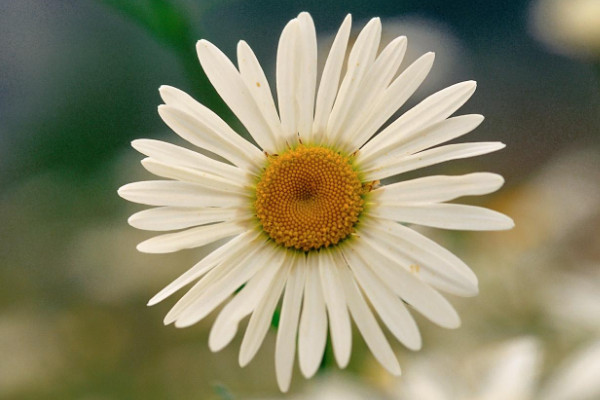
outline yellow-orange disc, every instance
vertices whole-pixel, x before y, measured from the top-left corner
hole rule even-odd
[[[352,167],[350,158],[327,148],[300,145],[277,156],[269,156],[269,162],[256,187],[255,211],[264,231],[278,244],[291,248],[307,251],[335,245],[352,233],[363,209],[363,185],[357,173]]]

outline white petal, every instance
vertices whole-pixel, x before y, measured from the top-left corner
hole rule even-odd
[[[306,378],[312,377],[319,367],[325,349],[327,333],[327,324],[326,307],[324,301],[322,288],[319,275],[318,262],[318,254],[309,253],[307,257],[303,307],[300,320],[298,344],[299,362],[301,371]]]
[[[211,329],[209,337],[209,348],[214,352],[219,351],[225,347],[234,337],[237,332],[238,326],[241,320],[253,312],[259,303],[267,294],[265,290],[271,283],[275,274],[280,268],[263,268],[256,273],[241,290],[220,312]]]
[[[236,251],[244,252],[247,246],[251,246],[259,235],[257,231],[248,231],[234,238],[208,255],[203,259],[191,268],[168,285],[153,297],[147,304],[151,306],[160,302],[188,284],[202,276],[224,260],[226,255],[236,254]]]
[[[169,179],[179,180],[185,182],[195,183],[204,187],[229,192],[233,192],[243,194],[247,192],[243,187],[236,183],[216,175],[186,167],[178,166],[161,162],[151,158],[144,158],[141,162],[145,169],[157,176]]]
[[[162,141],[149,139],[140,139],[132,141],[132,146],[138,151],[145,155],[163,163],[195,169],[216,175],[237,183],[244,186],[249,181],[248,173],[241,169],[231,165],[212,159],[194,151]]]
[[[127,184],[118,189],[118,193],[121,197],[127,200],[138,203],[155,206],[198,207],[238,207],[248,204],[249,200],[240,194],[209,189],[193,183],[174,181],[162,181],[144,181]]]
[[[269,84],[262,68],[250,46],[244,41],[239,41],[237,49],[237,55],[240,74],[247,88],[261,112],[264,119],[268,125],[273,136],[272,141],[276,143],[276,138],[281,136],[281,126]]]
[[[351,16],[349,13],[344,20],[334,40],[324,67],[319,86],[316,102],[313,126],[313,139],[316,143],[320,143],[323,138],[332,107],[337,94],[341,72],[345,58],[346,50],[351,27]]]
[[[362,123],[357,126],[354,142],[357,149],[361,147],[406,101],[416,90],[421,84],[431,69],[434,59],[434,53],[426,53],[414,62],[396,78],[373,107],[372,112]]]
[[[231,220],[239,215],[239,211],[231,208],[198,208],[161,207],[144,210],[134,214],[128,219],[128,223],[132,226],[139,229],[155,231],[162,231],[175,230],[212,223]]]
[[[364,162],[368,162],[370,158],[376,157],[384,153],[389,152],[399,144],[403,143],[412,133],[445,119],[451,115],[471,97],[477,87],[475,81],[468,81],[453,85],[430,96],[414,107],[405,113],[363,147],[361,151]]]
[[[405,37],[398,37],[389,43],[377,58],[371,67],[367,72],[356,95],[346,118],[341,128],[343,130],[344,142],[349,142],[345,150],[351,152],[358,149],[362,142],[356,141],[357,136],[361,136],[361,131],[357,130],[361,124],[371,113],[381,97],[385,96],[385,90],[396,73],[405,53],[407,41]]]
[[[200,62],[208,78],[219,94],[234,113],[239,119],[262,149],[266,151],[273,152],[276,148],[275,138],[276,132],[271,131],[269,125],[263,116],[253,97],[250,93],[238,71],[228,58],[215,46],[211,43],[205,40],[199,40],[196,46],[197,51]]]
[[[303,290],[305,281],[306,263],[306,257],[302,254],[295,254],[294,260],[286,286],[282,304],[276,343],[275,356],[275,365],[277,380],[279,387],[282,392],[286,392],[289,388],[291,381],[296,345],[297,332],[299,321]]]
[[[381,33],[381,23],[379,18],[373,18],[369,22],[362,30],[357,38],[348,58],[347,71],[341,85],[327,125],[327,142],[331,144],[343,142],[340,139],[343,133],[342,127],[348,115],[351,106],[356,96],[367,70],[370,68],[374,61],[379,45]]]
[[[383,186],[371,192],[371,196],[374,198],[376,203],[435,203],[449,201],[463,196],[478,195],[484,195],[498,190],[504,183],[503,177],[497,174],[483,172],[481,173],[474,173],[457,176],[431,176],[409,180]]]
[[[397,146],[389,151],[385,156],[409,155],[446,142],[467,134],[479,126],[484,119],[483,115],[473,114],[468,114],[450,118],[434,124],[422,130],[413,131],[413,133],[405,136],[401,143],[399,142]]]
[[[265,337],[272,320],[275,309],[280,297],[289,273],[291,259],[287,252],[280,251],[280,256],[278,260],[274,260],[268,267],[277,270],[276,274],[270,285],[263,286],[265,294],[256,307],[251,317],[242,342],[239,355],[239,364],[243,367],[247,365],[252,359],[260,347]]]
[[[173,322],[197,299],[204,294],[208,288],[210,288],[220,282],[234,270],[243,268],[243,261],[247,258],[257,253],[264,254],[264,240],[259,235],[248,237],[249,234],[255,232],[248,232],[237,237],[230,242],[237,241],[237,245],[226,246],[226,251],[221,252],[221,248],[215,251],[221,253],[214,257],[218,263],[190,289],[171,309],[164,318],[164,325],[169,324]],[[190,274],[188,281],[192,279],[191,270],[184,275]],[[238,241],[238,239],[249,239],[246,241]],[[186,283],[183,280],[180,286]],[[183,276],[177,279],[182,280]],[[167,291],[167,287],[162,291]],[[177,283],[173,282],[171,286]]]
[[[345,265],[340,271],[340,276],[348,307],[353,318],[367,345],[375,357],[385,369],[394,375],[401,375],[401,370],[393,351],[358,288],[350,270]]]
[[[139,243],[137,247],[137,251],[148,253],[166,253],[203,246],[221,239],[240,234],[248,230],[248,226],[240,221],[231,221],[197,227],[178,232],[160,235]]]
[[[263,156],[261,151],[234,131],[214,112],[196,101],[184,92],[169,86],[161,86],[160,91],[161,96],[167,106],[159,106],[159,113],[163,119],[175,132],[186,140],[193,144],[206,149],[230,161],[238,166],[253,169],[261,162]],[[178,109],[178,113],[169,112],[168,109]],[[179,117],[182,121],[178,122]]]
[[[462,296],[473,296],[477,294],[477,278],[467,265],[449,251],[428,238],[411,229],[394,222],[379,219],[373,223],[366,223],[365,228],[373,234],[379,244],[393,254],[393,259],[407,261],[408,266],[413,265],[420,271],[419,276],[431,284],[430,278],[437,277],[436,282],[445,281],[448,286],[454,288],[450,293]]]
[[[474,143],[463,143],[446,145],[423,151],[410,156],[386,157],[379,160],[374,164],[373,168],[365,169],[365,180],[378,180],[410,171],[452,160],[473,157],[493,152],[501,149],[506,146],[500,142],[476,142]]]
[[[421,348],[421,337],[417,325],[402,301],[391,290],[384,282],[380,280],[364,262],[356,254],[351,248],[344,248],[343,253],[349,265],[354,273],[356,279],[380,317],[395,337],[409,348],[413,350],[417,350]]]
[[[298,37],[299,23],[297,19],[292,19],[284,28],[280,37],[277,53],[276,71],[277,93],[279,112],[283,136],[278,144],[283,146],[286,141],[291,145],[296,137],[298,130],[298,121],[296,97],[296,91],[298,83],[299,67],[298,62],[299,55],[298,48]]]
[[[415,204],[383,203],[370,210],[369,214],[378,217],[395,221],[448,229],[471,230],[477,231],[484,230],[504,230],[514,228],[514,222],[507,216],[498,212],[481,207],[457,204]]]
[[[415,274],[398,265],[397,260],[384,248],[380,246],[375,239],[362,235],[361,240],[361,246],[357,246],[356,249],[363,262],[367,263],[379,278],[388,284],[391,289],[406,302],[431,321],[445,328],[457,328],[460,324],[460,319],[454,309],[444,297],[424,282]],[[372,254],[378,254],[377,259],[370,262],[366,261],[372,258]]]
[[[306,12],[301,12],[298,17],[298,49],[300,52],[299,74],[296,81],[297,85],[298,111],[298,132],[301,138],[311,139],[315,99],[315,95],[317,75],[317,41],[314,23],[310,15]]]
[[[319,269],[325,302],[329,317],[329,327],[334,354],[337,362],[340,368],[345,368],[349,362],[352,344],[351,325],[338,270],[345,266],[345,262],[337,250],[332,249],[331,251],[323,251],[319,253]]]
[[[253,249],[232,268],[229,268],[227,272],[214,281],[208,286],[184,308],[175,320],[175,326],[181,328],[193,325],[205,317],[211,312],[220,304],[257,273],[259,269],[263,268],[270,263],[275,254],[275,250],[271,244],[267,243],[257,248]],[[199,282],[199,284],[211,274],[219,272],[217,269],[214,269]]]

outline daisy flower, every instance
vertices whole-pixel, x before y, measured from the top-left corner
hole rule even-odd
[[[159,89],[164,103],[157,111],[171,129],[195,146],[209,152],[210,156],[160,141],[146,139],[133,141],[133,147],[148,157],[141,162],[149,172],[166,179],[132,183],[119,188],[119,195],[130,201],[157,207],[133,214],[128,222],[138,229],[178,232],[159,235],[139,244],[138,250],[149,253],[166,253],[203,246],[221,240],[228,240],[153,297],[148,305],[158,303],[189,284],[196,282],[165,316],[164,322],[182,328],[195,324],[225,302],[210,332],[209,347],[216,352],[232,341],[242,320],[250,315],[239,353],[239,365],[246,366],[257,352],[271,324],[272,317],[282,297],[275,355],[277,381],[282,392],[289,388],[297,343],[300,370],[307,379],[317,371],[325,348],[328,328],[336,361],[343,369],[349,362],[352,340],[351,318],[376,359],[392,374],[400,375],[400,365],[374,314],[374,310],[392,334],[409,349],[420,349],[421,337],[407,305],[442,327],[455,328],[460,324],[459,316],[439,291],[461,296],[474,296],[478,290],[476,276],[459,258],[406,225],[415,224],[448,229],[493,230],[512,228],[513,220],[497,212],[479,207],[446,203],[458,197],[491,193],[503,185],[503,177],[490,173],[475,173],[459,176],[430,176],[381,186],[380,180],[441,162],[480,155],[504,148],[500,142],[450,144],[433,147],[470,132],[484,120],[479,114],[448,118],[474,93],[476,82],[462,82],[432,95],[382,129],[384,125],[420,85],[432,66],[434,54],[426,53],[397,76],[407,44],[405,36],[394,39],[378,54],[382,26],[378,17],[369,21],[359,34],[345,62],[352,19],[347,15],[333,42],[318,84],[316,31],[309,13],[302,13],[286,25],[279,40],[276,69],[277,106],[264,72],[247,42],[240,41],[237,48],[237,67],[214,45],[203,39],[196,44],[200,62],[212,85],[252,136],[255,143],[245,140],[213,112],[180,90],[164,86]]]

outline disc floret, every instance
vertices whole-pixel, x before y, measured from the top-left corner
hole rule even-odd
[[[318,146],[308,146],[301,144],[280,154],[268,156],[268,163],[256,187],[255,212],[264,232],[278,244],[288,248],[306,251],[314,250],[335,245],[352,234],[363,210],[365,188],[353,164],[353,157],[344,155],[329,148]]]

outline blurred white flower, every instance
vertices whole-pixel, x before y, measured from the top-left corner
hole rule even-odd
[[[535,337],[521,337],[490,347],[485,347],[463,359],[432,358],[419,362],[411,368],[398,383],[398,400],[571,400],[596,400],[600,394],[600,341],[573,353],[540,384],[540,376],[543,372],[541,343]]]
[[[486,347],[483,351],[472,353],[466,358],[440,359],[432,358],[416,363],[399,382],[398,388],[401,400],[509,400],[526,400],[531,399],[531,395],[536,379],[541,358],[540,346],[536,339],[528,337],[513,340],[500,346]]]
[[[600,338],[600,272],[600,265],[596,264],[582,266],[590,272],[574,273],[563,272],[555,275],[553,280],[544,285],[538,300],[542,303],[545,312],[550,318],[551,322],[557,330],[565,331],[577,335],[593,334]]]
[[[537,0],[532,5],[530,13],[530,26],[534,36],[553,50],[563,54],[596,59],[600,58],[600,1],[596,0]]]
[[[260,400],[366,400],[387,400],[387,397],[366,385],[361,384],[360,380],[348,374],[341,374],[331,373],[318,377],[309,383],[300,393],[276,397],[260,398]],[[252,400],[259,400],[258,398]]]
[[[596,400],[600,398],[600,339],[583,347],[569,356],[556,370],[548,379],[540,394],[536,399],[543,400]]]

